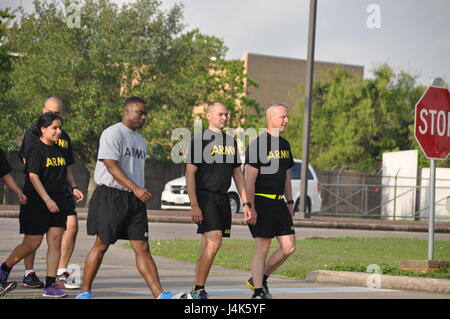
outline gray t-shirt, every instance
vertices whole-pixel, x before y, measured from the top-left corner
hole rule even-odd
[[[147,145],[144,138],[137,132],[130,129],[121,122],[119,122],[109,127],[102,132],[100,139],[100,143],[94,177],[96,184],[116,188],[116,189],[130,191],[118,183],[108,171],[105,165],[101,160],[105,159],[109,159],[118,161],[120,167],[124,172],[134,183],[140,187],[145,187],[145,161],[147,153]]]

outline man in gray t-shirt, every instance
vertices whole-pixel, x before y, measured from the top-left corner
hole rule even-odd
[[[113,160],[117,161],[120,168],[137,186],[143,188],[145,183],[145,160],[147,153],[147,145],[143,137],[137,132],[129,128],[121,122],[111,126],[104,130],[100,138],[100,144],[98,154],[98,158],[95,170],[94,178],[97,185],[103,185],[121,190],[129,191],[131,190],[121,185],[109,172],[103,160]]]
[[[144,172],[147,149],[145,139],[136,131],[144,125],[147,114],[145,101],[137,96],[126,99],[123,114],[122,121],[105,129],[101,136],[97,162],[94,177],[98,185],[93,194],[89,206],[87,225],[87,234],[97,236],[96,240],[86,259],[81,293],[77,295],[78,299],[92,299],[91,287],[104,255],[111,244],[115,243],[119,239],[128,239],[135,252],[137,267],[155,298],[164,299],[177,298],[170,292],[164,291],[161,286],[156,265],[150,253],[148,241],[148,225],[146,209],[146,203],[152,198],[152,194],[145,188]]]

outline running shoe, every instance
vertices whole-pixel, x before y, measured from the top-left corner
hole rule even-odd
[[[204,289],[200,289],[198,290],[192,290],[189,294],[187,299],[208,299],[208,294]]]
[[[267,298],[264,299],[272,299],[272,295],[270,294],[269,289],[267,282],[266,282],[264,283],[263,284],[263,288],[264,294],[265,294]],[[253,293],[254,291],[254,284],[253,279],[252,277],[247,280],[246,285]]]
[[[93,294],[89,291],[85,292],[83,292],[76,295],[76,299],[93,299],[94,295],[95,294]]]
[[[42,296],[46,297],[61,298],[67,296],[61,289],[54,284],[49,287],[44,289],[43,294]]]
[[[2,297],[6,295],[9,292],[13,290],[17,287],[17,282],[15,281],[11,281],[9,282],[5,282],[5,283],[0,285],[0,297]]]
[[[251,299],[272,299],[271,297],[269,298],[265,292],[263,292],[261,293],[256,295],[254,294]]]
[[[22,287],[27,288],[44,288],[44,284],[37,276],[35,272],[33,272],[26,276],[24,276],[23,280]]]
[[[79,289],[80,287],[70,278],[70,274],[68,272],[64,272],[63,274],[57,276],[56,279],[56,284],[59,288],[72,289]]]
[[[159,295],[157,299],[187,299],[187,294],[183,292],[176,294],[175,294],[170,291],[164,291]]]
[[[0,286],[6,283],[8,279],[9,275],[9,273],[4,271],[0,268]]]

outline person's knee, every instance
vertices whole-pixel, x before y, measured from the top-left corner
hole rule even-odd
[[[69,216],[67,221],[65,233],[70,236],[76,236],[78,232],[79,228],[78,227],[78,222],[76,218],[76,215],[75,217],[71,217]]]
[[[41,241],[27,241],[22,243],[22,244],[26,249],[26,251],[32,253],[36,251],[40,246],[41,245]]]
[[[134,250],[137,255],[143,255],[150,254],[150,251],[148,243],[143,241],[133,241],[132,244],[132,246]]]
[[[47,240],[50,245],[60,247],[63,235],[63,233],[62,231],[56,232],[56,231],[54,232],[48,232],[46,236],[47,236]]]
[[[72,227],[67,227],[67,229],[65,231],[64,236],[68,236],[73,238],[77,236],[78,232],[78,227],[76,226]]]
[[[294,244],[292,245],[287,245],[283,247],[282,246],[283,253],[287,256],[289,256],[293,254],[296,250],[296,245]]]
[[[212,231],[212,232],[205,234],[204,235],[205,247],[204,247],[207,252],[211,254],[215,254],[218,252],[222,245],[222,235],[221,231]]]
[[[212,253],[217,253],[221,247],[222,245],[222,241],[220,240],[218,241],[212,241],[208,242],[207,247],[208,251],[210,251]]]
[[[257,239],[256,244],[256,248],[255,252],[256,254],[260,254],[266,256],[269,252],[271,244],[271,240],[261,240]]]
[[[95,251],[95,252],[103,255],[108,250],[109,246],[109,245],[104,243],[99,239],[98,238],[94,244],[93,248]]]

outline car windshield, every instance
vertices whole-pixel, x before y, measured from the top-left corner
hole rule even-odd
[[[301,179],[301,171],[302,163],[298,162],[294,162],[294,166],[290,169],[292,179]],[[312,173],[310,169],[308,169],[307,174],[308,181],[314,179]]]

